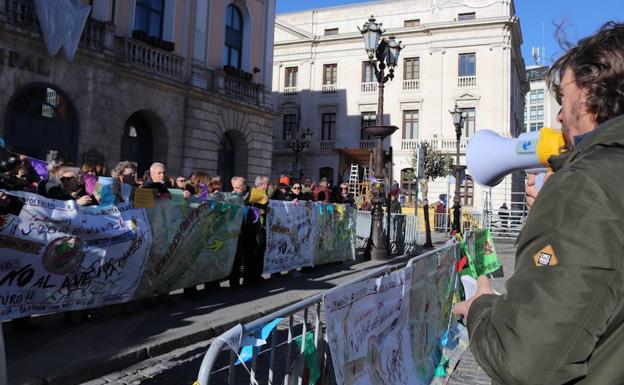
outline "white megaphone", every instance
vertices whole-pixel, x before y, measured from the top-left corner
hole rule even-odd
[[[522,134],[517,138],[505,138],[490,130],[478,130],[469,141],[466,155],[468,171],[475,181],[482,186],[493,187],[500,183],[506,175],[515,171],[543,169],[544,172],[549,166],[548,160],[551,156],[560,154],[565,145],[563,136],[560,130],[548,128],[542,128],[541,130]]]

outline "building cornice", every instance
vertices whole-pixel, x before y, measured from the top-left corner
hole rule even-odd
[[[520,23],[515,15],[511,17],[499,17],[485,18],[459,22],[455,21],[448,21],[423,24],[417,27],[411,27],[389,28],[384,32],[387,37],[393,35],[399,38],[406,38],[407,36],[420,35],[431,36],[441,31],[446,32],[453,32],[475,27],[492,26],[508,26]],[[309,44],[317,44],[329,42],[343,42],[361,39],[361,35],[354,27],[354,32],[328,36],[315,36],[309,33],[301,39],[297,39],[282,41],[276,41],[274,44],[274,49],[285,46]],[[276,18],[276,26],[281,26],[282,22],[278,23]],[[520,38],[520,44],[522,39]]]

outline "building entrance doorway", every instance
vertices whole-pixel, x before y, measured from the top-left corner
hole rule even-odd
[[[151,128],[145,117],[141,112],[135,112],[126,122],[124,128],[124,133],[122,138],[121,153],[120,161],[131,161],[137,163],[138,169],[138,177],[142,177],[144,172],[148,170],[153,161],[153,148],[154,141]]]
[[[44,83],[34,83],[26,86],[16,92],[9,103],[6,113],[4,139],[10,150],[38,159],[49,161],[57,158],[67,162],[76,162],[78,137],[78,126],[76,110],[68,97],[63,91],[52,85]]]

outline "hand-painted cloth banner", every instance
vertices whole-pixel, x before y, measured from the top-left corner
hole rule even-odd
[[[313,265],[316,245],[316,238],[314,222],[314,205],[308,202],[295,202],[276,201],[270,200],[266,226],[266,248],[264,258],[264,273],[269,274]]]
[[[74,201],[63,201],[47,199],[35,194],[19,192],[9,192],[25,201],[20,216],[8,215],[0,216],[0,321],[23,316],[95,307],[128,301],[133,298],[151,245],[152,235],[144,210],[134,209],[129,203],[105,209],[78,206]]]
[[[329,291],[324,298],[325,313],[327,318],[327,332],[337,383],[348,385],[389,384],[430,384],[435,381],[436,371],[444,373],[445,367],[442,363],[449,362],[449,357],[457,357],[459,349],[465,349],[465,345],[460,345],[453,338],[453,344],[449,347],[449,326],[451,322],[451,308],[457,280],[454,268],[456,246],[451,246],[424,258],[415,260],[413,264],[388,276],[359,282]]]
[[[412,358],[408,323],[409,311],[407,298],[410,285],[410,277],[405,275],[405,269],[387,276],[359,282],[352,285],[331,290],[324,297],[325,312],[327,319],[327,334],[336,376],[336,382],[340,384],[420,384]]]
[[[353,206],[341,204],[325,204],[318,202],[301,202],[269,201],[266,230],[267,242],[264,258],[264,274],[293,270],[302,267],[355,259],[356,222],[356,211]]]
[[[138,296],[143,296],[167,292],[177,289],[226,278],[230,273],[233,265],[243,216],[243,207],[223,202],[207,201],[200,204],[190,206],[185,202],[175,205],[168,200],[157,200],[152,209],[146,209],[154,238],[150,252],[150,259],[145,268],[138,292]]]
[[[463,250],[469,261],[468,266],[463,273],[467,273],[476,279],[481,275],[485,275],[493,273],[501,267],[494,247],[494,243],[490,229],[476,229],[465,232]]]
[[[428,257],[415,260],[411,267],[405,267],[409,271],[405,274],[411,275],[411,286],[409,292],[409,304],[410,314],[408,318],[413,359],[419,376],[423,383],[428,384],[432,381],[437,367],[443,356],[443,351],[446,344],[441,342],[441,338],[448,334],[449,327],[452,323],[452,311],[453,297],[457,289],[458,281],[455,266],[457,246],[444,248]]]
[[[355,255],[356,219],[356,211],[355,207],[351,205],[335,204],[324,204],[319,202],[315,211],[316,221],[317,246],[314,258],[314,265],[318,265],[328,263],[354,259]]]

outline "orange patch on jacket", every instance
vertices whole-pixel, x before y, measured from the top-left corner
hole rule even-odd
[[[554,266],[558,264],[557,258],[551,245],[548,245],[537,252],[533,257],[536,266]]]

